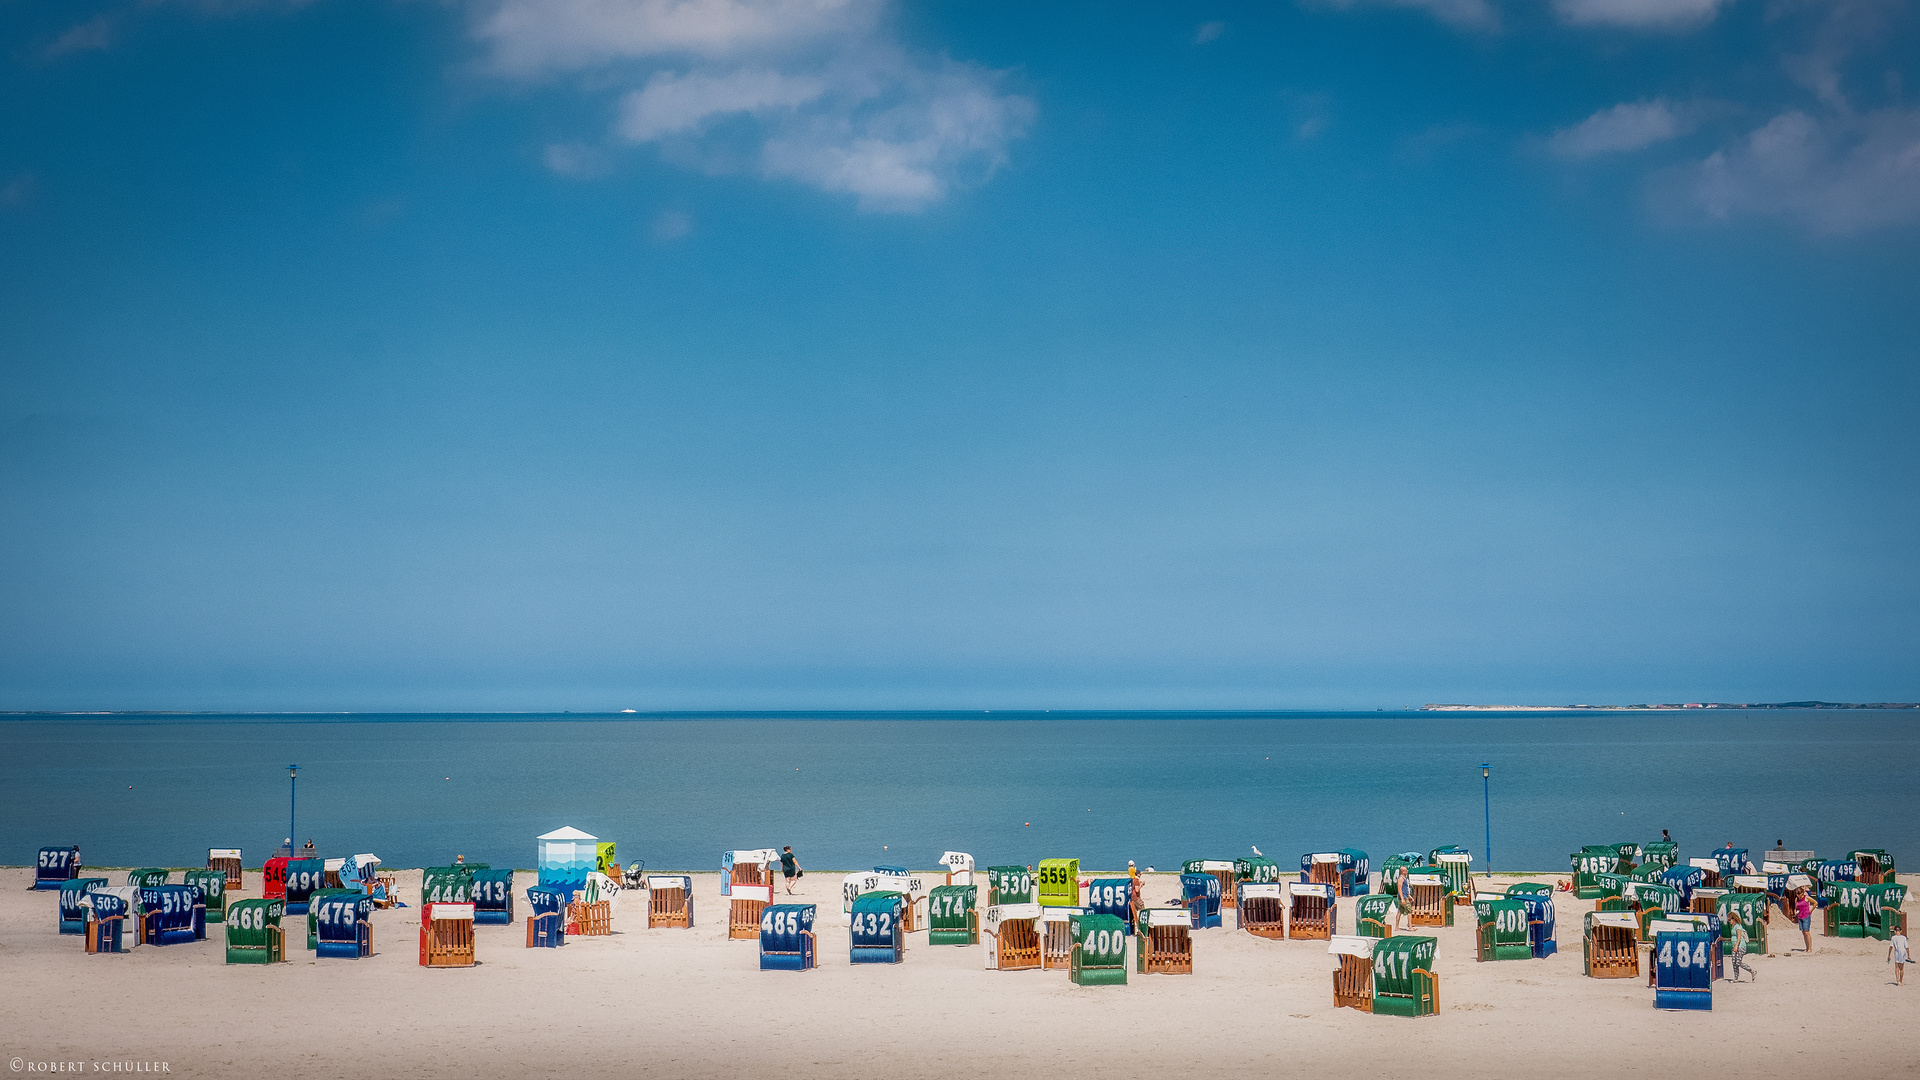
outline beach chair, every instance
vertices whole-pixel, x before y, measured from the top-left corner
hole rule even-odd
[[[284,912],[284,899],[242,899],[229,904],[224,928],[226,937],[225,960],[226,964],[253,964],[276,963],[285,961],[284,936],[281,925]]]
[[[1399,853],[1388,857],[1383,864],[1377,891],[1381,893],[1396,894],[1398,889],[1398,877],[1401,870],[1412,871],[1426,867],[1426,856],[1418,851]]]
[[[1703,877],[1696,885],[1703,887],[1718,887],[1721,875],[1720,863],[1717,858],[1711,856],[1702,858],[1690,858],[1687,862],[1687,866],[1701,871]]]
[[[280,899],[284,901],[287,867],[291,860],[288,856],[276,855],[266,860],[263,869],[263,897],[267,899]]]
[[[1830,888],[1829,901],[1823,912],[1823,928],[1826,936],[1841,938],[1866,938],[1865,907],[1869,886],[1855,881],[1835,882]]]
[[[323,889],[337,890],[343,887],[341,872],[345,866],[346,861],[345,857],[324,859],[321,885]]]
[[[962,852],[948,851],[944,853],[939,862],[945,872],[945,885],[974,885],[974,860],[971,854]]]
[[[1087,889],[1085,906],[1090,913],[1109,915],[1121,920],[1125,932],[1131,933],[1131,921],[1134,916],[1133,880],[1127,877],[1091,879]]]
[[[1285,917],[1286,903],[1282,895],[1282,885],[1276,882],[1254,883],[1241,881],[1236,888],[1236,927],[1254,936],[1271,940],[1280,940],[1286,937]]]
[[[1469,850],[1456,844],[1434,849],[1429,855],[1429,866],[1434,870],[1445,874],[1449,884],[1449,898],[1457,905],[1470,904],[1475,891],[1471,879],[1471,854]]]
[[[1340,853],[1336,851],[1304,854],[1301,858],[1300,884],[1327,884],[1335,888],[1335,895],[1344,895],[1351,882],[1351,872],[1342,870]]]
[[[317,951],[319,939],[319,917],[318,906],[322,901],[338,897],[356,897],[364,895],[357,890],[338,888],[323,888],[310,892],[304,917],[305,927],[305,948],[309,951]]]
[[[208,923],[223,923],[226,903],[227,877],[223,870],[215,869],[187,870],[183,876],[185,885],[199,888],[204,906],[204,921]]]
[[[1641,867],[1656,866],[1662,869],[1670,868],[1678,863],[1678,843],[1671,841],[1659,841],[1641,845]]]
[[[1851,852],[1848,857],[1856,863],[1855,880],[1865,884],[1897,884],[1897,876],[1894,859],[1885,849],[1860,849]]]
[[[1373,976],[1371,1012],[1377,1015],[1424,1016],[1437,1014],[1440,1007],[1437,978],[1432,971],[1438,941],[1431,937],[1402,935],[1384,939],[1362,938],[1370,943]]]
[[[1042,909],[1036,902],[1000,905],[989,905],[980,921],[985,947],[985,969],[990,970],[1018,970],[1041,969],[1042,953],[1039,926]]]
[[[1616,874],[1621,872],[1620,860],[1616,849],[1611,846],[1587,845],[1571,855],[1574,896],[1579,899],[1600,899],[1604,894],[1596,879],[1599,874]]]
[[[38,853],[33,890],[59,890],[67,882],[78,879],[81,869],[78,845],[71,845],[67,847],[42,847]]]
[[[196,889],[182,885],[141,886],[140,898],[143,927],[142,939],[144,943],[163,946],[205,939],[204,907],[200,905]]]
[[[906,936],[903,913],[908,900],[902,894],[894,892],[876,892],[865,894],[855,900],[850,917],[850,964],[899,963],[904,959]]]
[[[1038,901],[1043,907],[1079,907],[1081,902],[1079,888],[1079,859],[1042,859],[1038,865],[1037,881]]]
[[[430,968],[450,968],[473,967],[476,962],[474,927],[474,907],[472,903],[432,902],[423,905],[419,942],[419,965]]]
[[[590,871],[582,888],[574,893],[567,910],[567,934],[585,937],[611,936],[611,921],[620,888],[608,877],[596,870]],[[754,929],[757,934],[757,914],[763,903],[754,907],[756,921]],[[729,937],[736,936],[730,928]],[[738,889],[751,888],[741,885]]]
[[[509,869],[489,869],[473,872],[471,885],[470,898],[475,907],[475,924],[509,925],[514,921],[513,898],[513,871]]]
[[[139,868],[128,871],[126,885],[135,888],[156,887],[168,884],[170,871],[162,868]]]
[[[732,899],[732,886],[741,885],[771,889],[775,879],[775,866],[779,860],[779,853],[775,848],[759,849],[740,849],[722,853],[721,880],[721,895]],[[758,911],[752,914],[757,937]]]
[[[325,860],[318,858],[291,859],[286,865],[286,875],[284,893],[287,914],[305,914],[312,894],[325,886],[323,881]]]
[[[1747,848],[1729,848],[1715,849],[1713,856],[1716,862],[1720,881],[1712,884],[1717,887],[1735,875],[1753,873],[1754,867]]]
[[[1396,898],[1390,894],[1371,894],[1360,898],[1356,903],[1356,935],[1366,937],[1383,938],[1393,936],[1393,927],[1395,920]]]
[[[1742,874],[1728,878],[1726,884],[1729,891],[1736,894],[1767,896],[1769,881],[1765,874]]]
[[[1192,918],[1188,910],[1180,908],[1148,908],[1141,911],[1137,921],[1136,946],[1136,968],[1140,974],[1191,974],[1193,970]]]
[[[729,896],[729,939],[749,940],[762,936],[761,925],[763,912],[772,902],[772,886],[743,883],[731,884]]]
[[[206,869],[219,872],[225,877],[225,892],[237,893],[243,890],[242,849],[232,848],[209,848]]]
[[[1725,927],[1718,914],[1683,912],[1669,915],[1649,926],[1657,940],[1660,932],[1674,929],[1705,933],[1712,939],[1709,951],[1709,969],[1712,979],[1717,980],[1724,978],[1724,950],[1722,944]]]
[[[1678,892],[1682,911],[1690,908],[1693,889],[1706,885],[1706,870],[1702,867],[1690,865],[1686,866],[1676,866],[1663,871],[1660,883],[1669,886]]]
[[[1235,863],[1229,860],[1215,860],[1198,859],[1184,861],[1182,869],[1182,875],[1199,874],[1210,874],[1218,880],[1221,907],[1230,907],[1236,878]]]
[[[1407,913],[1410,926],[1440,927],[1453,925],[1453,906],[1450,900],[1451,879],[1444,873],[1428,868],[1408,872],[1404,887],[1398,901],[1400,908]]]
[[[84,896],[97,889],[108,886],[109,879],[100,877],[70,879],[62,883],[58,898],[58,933],[62,935],[80,935],[85,933],[88,909],[81,903]]]
[[[473,884],[475,871],[466,865],[454,865],[423,868],[420,905],[435,903],[472,903]]]
[[[1521,903],[1524,907],[1528,924],[1528,941],[1532,956],[1537,959],[1554,955],[1557,951],[1557,942],[1555,936],[1555,910],[1552,892],[1550,888],[1543,892],[1515,894],[1509,889],[1509,897]]]
[[[1691,895],[1688,907],[1692,913],[1712,914],[1717,912],[1719,899],[1723,896],[1732,894],[1731,888],[1709,888],[1703,887],[1695,889]],[[1731,876],[1722,880],[1731,882]]]
[[[1625,842],[1611,845],[1619,861],[1619,872],[1630,873],[1634,870],[1641,857],[1641,848],[1639,844],[1630,842]]]
[[[1711,958],[1716,952],[1718,943],[1707,932],[1662,930],[1657,933],[1655,947],[1655,1008],[1670,1010],[1712,1010],[1712,985]]]
[[[1282,880],[1277,862],[1264,857],[1256,856],[1234,860],[1234,870],[1235,884],[1245,883],[1258,884],[1278,883]]]
[[[102,886],[82,895],[80,902],[87,912],[83,946],[85,954],[127,952],[140,942],[139,921],[139,888],[127,886]],[[129,924],[137,928],[132,935],[127,934]]]
[[[811,970],[817,966],[817,940],[814,931],[816,907],[810,904],[769,904],[762,910],[759,934],[759,970]]]
[[[1034,876],[1025,866],[1006,865],[988,867],[989,906],[1012,905],[1036,904]]]
[[[693,922],[691,875],[667,875],[649,874],[645,880],[649,898],[648,911],[648,927],[692,928]]]
[[[1635,912],[1587,912],[1583,918],[1583,973],[1589,977],[1601,979],[1622,978],[1637,978],[1640,974],[1639,962],[1640,920]]]
[[[1088,913],[1072,917],[1069,923],[1071,941],[1068,974],[1070,983],[1080,986],[1126,985],[1127,980],[1126,957],[1127,933],[1122,920],[1111,915]]]
[[[1735,923],[1745,927],[1748,937],[1746,953],[1767,953],[1766,932],[1767,926],[1766,913],[1768,902],[1764,892],[1729,892],[1717,897],[1715,914],[1720,917],[1723,927],[1723,946],[1731,950]]]
[[[1218,928],[1222,925],[1221,909],[1220,878],[1209,872],[1183,873],[1180,877],[1183,903],[1190,913],[1194,929]]]
[[[1041,940],[1041,966],[1043,970],[1065,969],[1070,962],[1072,945],[1071,920],[1076,916],[1087,913],[1082,907],[1049,907],[1042,904],[1042,914],[1038,928]]]
[[[1494,899],[1476,899],[1474,904],[1477,928],[1477,960],[1481,962],[1532,959],[1534,954],[1529,932],[1526,906],[1517,899],[1498,898]]]
[[[976,887],[969,884],[936,886],[930,891],[928,906],[929,945],[969,946],[979,943],[979,932],[976,908]]]
[[[1338,966],[1333,973],[1335,1008],[1347,1007],[1371,1013],[1373,998],[1373,951],[1379,936],[1351,936],[1337,935],[1329,939],[1328,953],[1337,958]]]
[[[1906,914],[1901,908],[1906,892],[1905,884],[1897,883],[1866,884],[1862,912],[1863,926],[1866,936],[1886,941],[1895,933],[1906,933]]]
[[[1341,895],[1346,896],[1364,895],[1370,892],[1370,858],[1367,852],[1352,848],[1342,848],[1338,852],[1342,857],[1342,867],[1349,880]]]
[[[1607,911],[1614,910],[1630,910],[1631,904],[1626,895],[1627,887],[1633,883],[1628,875],[1613,873],[1601,873],[1593,875],[1592,891],[1597,894],[1595,910]]]
[[[536,886],[526,891],[529,908],[526,948],[557,948],[565,944],[565,909],[568,899],[556,889]]]
[[[317,937],[314,949],[317,958],[364,958],[372,955],[372,929],[370,919],[375,906],[372,899],[359,890],[339,889],[316,894],[310,901],[310,911],[316,915]]]
[[[1290,899],[1287,923],[1287,937],[1296,940],[1325,940],[1337,933],[1337,886],[1323,883],[1304,884],[1296,883],[1290,886]]]

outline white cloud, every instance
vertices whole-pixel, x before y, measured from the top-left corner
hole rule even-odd
[[[1611,153],[1637,151],[1686,133],[1693,124],[1663,99],[1642,102],[1622,103],[1595,113],[1582,122],[1555,132],[1548,140],[1548,148],[1557,155],[1566,158],[1581,159]]]
[[[557,174],[577,179],[591,179],[606,175],[611,171],[611,163],[606,152],[597,147],[579,142],[549,144],[542,150],[542,159],[547,168]]]
[[[119,17],[112,14],[100,14],[65,31],[46,47],[42,53],[43,58],[50,60],[72,53],[107,49],[112,45],[119,32]]]
[[[1497,30],[1501,26],[1498,11],[1485,0],[1318,0],[1330,6],[1343,10],[1363,5],[1423,9],[1441,21],[1460,28],[1480,30]]]
[[[1792,219],[1818,233],[1845,234],[1920,220],[1920,109],[1889,108],[1854,118],[1818,118],[1798,110],[1783,112],[1738,143],[1695,164],[1669,172],[1655,188],[1660,196],[1718,220],[1745,216],[1772,216]]]
[[[655,217],[650,230],[655,240],[664,243],[681,239],[691,234],[693,230],[693,220],[687,213],[679,211],[663,211]]]
[[[1598,25],[1657,30],[1675,30],[1692,28],[1712,20],[1721,8],[1729,5],[1733,0],[1554,0],[1554,9],[1563,21],[1576,25]]]
[[[610,137],[629,143],[658,145],[674,160],[717,171],[737,169],[853,195],[863,209],[912,213],[942,199],[957,185],[985,178],[1005,162],[1009,144],[1022,136],[1035,111],[1030,100],[1001,90],[1002,74],[961,62],[915,54],[891,36],[880,0],[498,0],[475,25],[493,71],[515,79],[591,73],[593,87],[625,86]],[[571,156],[548,150],[547,166],[570,175]]]
[[[1200,24],[1196,29],[1193,40],[1196,45],[1209,43],[1218,39],[1225,33],[1226,23],[1221,21],[1210,21]]]

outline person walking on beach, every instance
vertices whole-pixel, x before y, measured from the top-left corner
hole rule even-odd
[[[1796,918],[1804,940],[1804,951],[1810,954],[1812,950],[1810,927],[1811,929],[1813,906],[1804,888],[1796,891],[1794,901]]]
[[[1749,937],[1743,920],[1736,918],[1731,922],[1732,936],[1732,957],[1733,963],[1732,982],[1740,982],[1740,973],[1744,970],[1749,974],[1749,981],[1757,981],[1757,973],[1747,961],[1747,953]]]
[[[1908,962],[1909,948],[1908,940],[1903,931],[1898,931],[1890,938],[1889,959],[1894,966],[1896,977],[1896,985],[1904,986],[1904,968]]]
[[[791,846],[784,846],[780,858],[786,893],[791,896],[796,881],[803,876],[803,871],[799,865]]]

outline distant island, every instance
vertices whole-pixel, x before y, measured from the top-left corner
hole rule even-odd
[[[1821,701],[1799,701],[1768,703],[1736,703],[1714,702],[1613,705],[1488,705],[1431,703],[1421,706],[1420,711],[1557,711],[1590,710],[1600,711],[1714,709],[1762,710],[1771,709],[1887,710],[1902,709],[1920,709],[1920,702],[1841,703]]]

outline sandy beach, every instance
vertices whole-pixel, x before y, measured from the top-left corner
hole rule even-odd
[[[717,874],[696,874],[694,930],[647,930],[641,894],[627,893],[609,938],[571,938],[562,950],[526,950],[524,924],[477,927],[478,967],[432,971],[417,966],[417,908],[378,911],[371,959],[316,961],[290,933],[289,964],[228,967],[218,926],[202,942],[88,957],[78,936],[56,935],[56,893],[31,891],[31,869],[0,869],[0,966],[5,968],[4,1055],[18,1071],[111,1070],[126,1062],[165,1063],[165,1075],[190,1077],[323,1076],[936,1077],[962,1071],[996,1076],[1090,1069],[1103,1078],[1166,1076],[1200,1063],[1209,1071],[1384,1077],[1539,1074],[1596,1076],[1734,1073],[1746,1077],[1800,1076],[1831,1068],[1866,1077],[1920,1076],[1920,973],[1896,989],[1882,941],[1816,938],[1813,956],[1781,951],[1799,937],[1777,914],[1770,927],[1774,955],[1754,958],[1758,983],[1716,983],[1712,1013],[1657,1012],[1642,980],[1593,980],[1580,975],[1580,917],[1593,903],[1558,894],[1558,956],[1538,961],[1475,962],[1470,908],[1449,928],[1427,931],[1439,938],[1440,1016],[1408,1020],[1334,1008],[1325,942],[1260,940],[1228,928],[1197,932],[1193,976],[1138,976],[1125,987],[1076,988],[1062,972],[983,971],[981,947],[932,947],[916,932],[901,965],[850,967],[837,874],[809,873],[793,899],[820,905],[822,964],[812,973],[760,972],[755,941],[728,941]],[[1156,905],[1178,894],[1177,876],[1150,874],[1147,896]],[[401,897],[418,897],[419,870],[398,873]],[[1352,899],[1341,902],[1341,929],[1353,927]],[[260,894],[260,874],[249,871],[243,896]],[[516,875],[520,895],[535,876]]]

